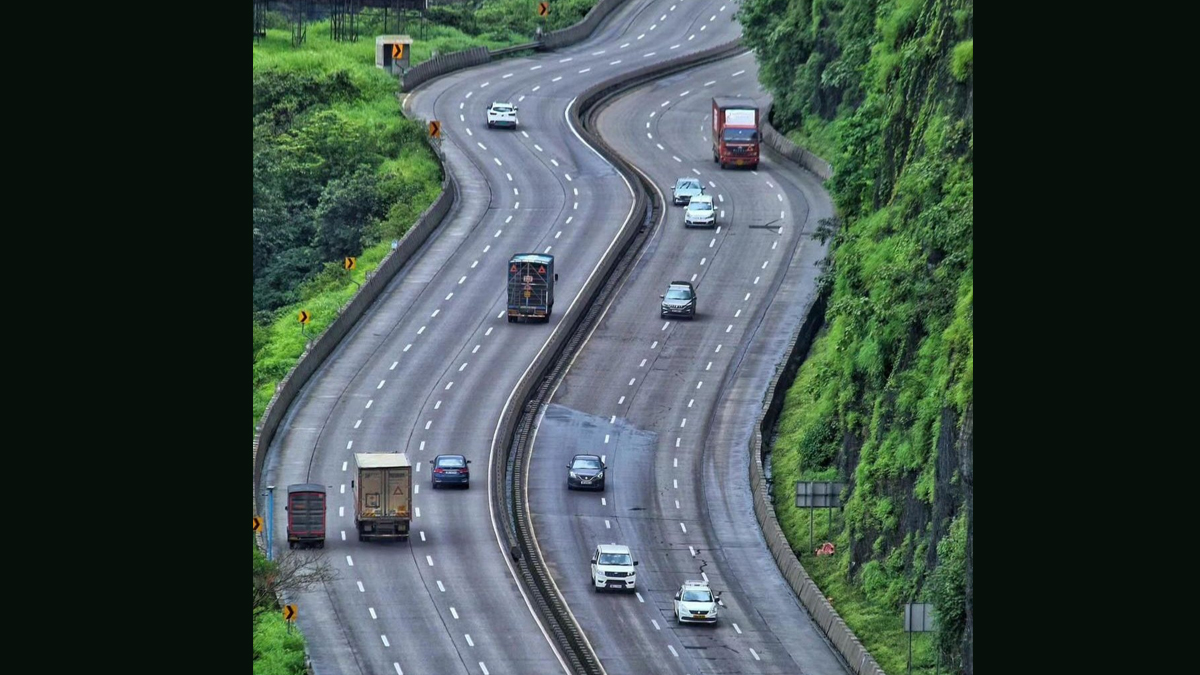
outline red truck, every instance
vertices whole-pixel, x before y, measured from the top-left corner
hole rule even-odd
[[[759,124],[759,110],[754,100],[732,97],[713,97],[713,123],[712,132],[714,162],[718,162],[723,169],[733,166],[748,166],[753,169],[757,167],[759,160],[760,137]]]
[[[298,545],[324,548],[326,521],[326,487],[320,484],[294,484],[288,486],[287,507],[287,536],[289,548],[294,548]]]

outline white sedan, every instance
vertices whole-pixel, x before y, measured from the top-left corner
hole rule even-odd
[[[487,108],[487,124],[489,128],[498,127],[509,127],[515,129],[518,123],[516,113],[518,109],[510,103],[494,102]]]
[[[689,580],[684,582],[680,589],[674,596],[673,609],[677,623],[700,623],[715,624],[718,619],[718,605],[720,601],[720,594],[714,595],[706,582],[695,580]]]

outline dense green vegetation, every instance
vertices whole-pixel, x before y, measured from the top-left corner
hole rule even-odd
[[[597,0],[552,0],[550,16],[543,18],[536,14],[537,3],[533,0],[468,0],[462,3],[435,6],[430,8],[427,18],[440,24],[453,27],[467,34],[486,39],[511,40],[514,45],[529,42],[539,25],[545,33],[578,23],[595,4]]]
[[[254,647],[253,671],[255,675],[303,675],[306,671],[305,664],[304,641],[300,631],[293,627],[289,629],[278,604],[269,594],[261,591],[270,584],[268,579],[279,571],[278,566],[268,561],[255,544],[253,548],[254,584],[253,639]]]
[[[960,471],[973,449],[958,440],[973,395],[973,12],[970,0],[746,0],[739,14],[748,44],[756,49],[761,79],[774,95],[773,124],[834,163],[835,175],[829,185],[841,219],[832,240],[830,263],[821,281],[831,293],[824,327],[786,398],[772,455],[775,502],[780,521],[809,572],[887,673],[906,670],[908,642],[900,618],[904,602],[934,602],[940,631],[914,640],[914,670],[933,672],[935,649],[942,655],[941,671],[971,673],[967,552],[972,530],[966,517],[970,486]],[[849,486],[844,520],[836,519],[832,534],[824,533],[824,514],[817,515],[819,541],[835,542],[837,555],[817,558],[809,548],[809,514],[793,507],[795,480],[845,480]]]

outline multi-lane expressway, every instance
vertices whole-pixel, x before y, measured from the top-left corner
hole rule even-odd
[[[740,34],[731,0],[631,0],[582,43],[556,52],[492,63],[439,78],[416,90],[405,104],[418,117],[442,121],[446,159],[460,191],[453,211],[312,379],[291,409],[270,449],[263,481],[279,485],[312,481],[329,485],[329,537],[324,552],[340,578],[296,599],[316,673],[558,673],[567,670],[515,576],[491,517],[486,474],[498,418],[519,380],[624,228],[637,227],[632,186],[574,130],[565,111],[583,89],[625,72],[734,39]],[[699,176],[718,201],[720,230],[683,231],[680,209],[668,207],[538,422],[528,476],[528,496],[538,543],[558,587],[607,673],[846,672],[774,567],[750,510],[746,441],[773,369],[814,290],[821,245],[806,236],[832,208],[817,179],[768,153],[757,171],[720,171],[711,159],[708,122],[712,95],[749,95],[767,101],[756,83],[753,57],[747,54],[669,76],[621,95],[597,118],[600,135],[665,193],[677,176]],[[355,452],[406,452],[416,465],[414,534],[408,543],[362,543],[355,537],[350,483]],[[557,302],[551,324],[509,324],[505,317],[504,269],[511,253],[550,252],[558,262]],[[640,558],[638,596],[595,594],[587,587],[588,556],[595,543],[627,543]],[[722,623],[715,628],[673,626],[669,598],[682,580],[704,574],[723,594]],[[566,492],[564,464],[571,453],[605,454],[612,475],[604,495]],[[473,461],[473,488],[467,491],[429,489],[428,460],[442,451],[467,454]],[[699,296],[699,317],[691,323],[659,320],[658,297],[671,279],[692,279]],[[483,110],[490,101],[513,101],[519,108],[519,130],[488,130]],[[285,514],[276,509],[276,548],[282,548]]]

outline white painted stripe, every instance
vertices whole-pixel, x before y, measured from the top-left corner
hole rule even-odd
[[[728,333],[730,332],[732,328],[732,324],[728,325],[727,330],[724,332]]]
[[[710,360],[707,365],[705,369],[707,371],[711,369],[712,362]]]
[[[672,645],[668,645],[668,647],[672,654],[677,657],[679,656],[675,649]]]
[[[644,598],[640,595],[640,592],[635,591],[635,594],[639,601],[639,602],[643,603],[645,602]]]
[[[352,556],[347,555],[346,558],[347,562],[349,566],[353,566],[353,561],[351,557]]]
[[[480,661],[479,663],[480,667],[483,672],[483,675],[490,675],[490,674],[484,662]]]
[[[692,407],[694,403],[694,399],[690,399],[687,407],[690,408]]]
[[[433,566],[433,562],[431,557],[432,556],[428,555],[426,556],[429,567],[430,566]]]
[[[606,433],[604,443],[606,444],[610,442],[610,435]]]
[[[385,647],[390,647],[390,645],[387,639],[386,635],[380,635],[381,639]]]
[[[365,593],[365,589],[361,581],[357,581],[357,584],[359,591]]]
[[[740,628],[736,623],[732,623],[733,627],[738,634],[742,634],[742,632]]]
[[[689,549],[691,554],[693,557],[696,555],[696,551],[693,546],[689,545]]]
[[[352,444],[354,442],[351,440],[352,441],[348,441],[346,448],[348,450],[352,448]]]
[[[536,144],[534,144],[535,149],[540,152],[543,152],[543,150],[540,145]]]
[[[465,634],[465,637],[467,642],[470,646],[474,647],[474,643],[469,634]]]
[[[677,479],[673,479],[673,487],[674,489],[678,489],[678,483]]]
[[[538,85],[534,87],[530,90],[536,92],[539,88],[540,90],[540,85]]]
[[[564,78],[561,76],[559,76],[552,79],[552,82],[557,82]]]
[[[602,502],[602,506],[606,506],[606,498],[602,497],[601,500]]]
[[[606,519],[605,522],[606,529],[611,529],[611,525],[609,520]]]
[[[681,427],[681,428],[686,427],[686,424],[687,418],[682,418]]]
[[[636,379],[637,378],[632,378],[629,382],[628,386],[632,386],[635,383]]]
[[[344,506],[339,506],[339,517],[344,517]]]
[[[756,286],[760,279],[757,275],[753,283],[754,283]]]
[[[624,401],[625,397],[626,396],[621,396],[618,402],[618,405],[622,405]]]
[[[460,618],[459,617],[455,608],[454,607],[450,607],[450,611],[452,615],[456,620]]]
[[[500,159],[497,158],[493,158],[493,159],[497,165],[502,166],[504,166],[503,165]]]
[[[642,360],[639,365],[639,368],[644,367],[647,361],[647,359],[642,359]]]
[[[735,77],[744,73],[745,71],[746,70],[741,70],[732,74],[732,77]]]
[[[481,142],[477,142],[477,145],[482,149],[486,151],[487,149],[487,147],[483,144]]]
[[[375,611],[373,608],[369,607],[369,612],[372,618],[373,619],[377,620],[377,616]]]
[[[424,543],[426,540],[426,536],[424,532],[425,531],[420,531],[419,534],[421,538],[421,539]]]
[[[579,71],[578,70],[579,74],[583,74],[588,72],[591,70],[590,66],[589,68],[585,68]]]
[[[531,71],[539,69],[543,67],[542,65],[537,65],[530,68]]]
[[[617,59],[619,60],[614,60],[614,61],[609,63],[610,67],[612,65],[616,65],[621,63],[621,60]]]
[[[654,349],[655,349],[658,343],[657,339],[656,341],[653,342],[650,348],[653,350]]]
[[[712,86],[710,85],[715,84],[716,81],[709,81],[703,84],[705,85],[702,86]]]
[[[348,461],[344,461],[343,463],[342,470],[345,471],[347,470],[348,465]]]
[[[760,658],[753,648],[752,647],[749,651],[756,661],[761,660]]]
[[[345,493],[345,484],[341,484],[341,486],[340,493],[343,494]]]
[[[459,371],[460,372],[462,372],[468,364],[469,363],[465,362],[460,366]]]
[[[684,533],[686,533],[687,532],[685,524],[681,522],[680,525],[683,532]]]
[[[660,626],[659,625],[656,620],[652,619],[651,621],[656,630],[661,630]]]
[[[623,48],[628,47],[630,43],[625,43],[621,45],[620,44],[619,48]]]

